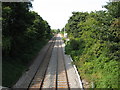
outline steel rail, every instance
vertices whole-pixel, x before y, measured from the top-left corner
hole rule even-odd
[[[59,43],[60,43],[58,39],[57,47],[58,45],[57,50],[57,61],[56,74],[56,90],[57,90],[58,84],[57,85],[58,77],[58,58],[59,52],[58,54]]]
[[[52,41],[51,42],[51,43],[48,48],[44,55],[43,60],[39,66],[39,67],[35,73],[35,74],[31,81],[27,90],[32,90],[34,86],[34,84],[32,88],[32,83],[34,82],[38,82],[34,80],[38,80],[35,78],[39,77],[40,79],[38,83],[39,86],[35,89],[41,90],[44,89],[43,86],[45,79],[47,71],[50,61],[50,59],[52,55],[53,48],[56,42],[57,48],[57,59],[56,63],[57,61],[56,65],[57,63],[56,68],[56,78],[55,87],[54,89],[58,90],[59,88],[60,90],[63,85],[63,89],[64,88],[68,90],[70,90],[70,88],[68,78],[66,66],[65,61],[63,49],[62,44],[63,43],[61,39],[61,37],[54,37]],[[65,79],[65,81],[61,81],[62,78],[60,77],[64,77]],[[44,62],[45,64],[45,68],[43,66]],[[42,70],[43,72],[43,73],[40,71]],[[41,73],[43,74],[41,76]],[[44,70],[43,70],[41,69],[45,69]],[[61,67],[62,66],[64,67]],[[63,74],[60,74],[61,73]]]
[[[64,58],[63,48],[62,48],[62,41],[61,38],[59,37],[59,47],[58,47],[58,60],[57,60],[57,63],[58,65],[57,65],[57,73],[56,73],[56,90],[64,88],[68,90],[70,90],[70,87],[69,87],[69,81],[68,81],[67,70],[66,71],[65,58]],[[63,80],[63,78],[67,80]],[[63,66],[63,67],[60,67],[60,66]],[[60,61],[58,61],[59,59]],[[58,63],[58,62],[60,62]],[[63,76],[63,75],[65,75]],[[60,65],[61,64],[61,65]],[[60,70],[60,71],[59,71]],[[61,70],[62,70],[62,71]],[[58,75],[59,75],[59,76]],[[62,78],[61,78],[62,77]],[[62,80],[61,79],[62,79]],[[63,80],[63,81],[62,80]],[[64,84],[63,84],[64,83]],[[67,85],[66,85],[67,84]]]
[[[61,50],[63,58],[64,65],[65,71],[66,75],[65,73],[66,77],[68,86],[68,90],[70,90],[70,87],[68,77],[66,66],[65,63],[66,65],[65,60],[64,53],[62,44],[63,44],[62,38],[61,40]]]
[[[42,90],[42,88],[46,74],[47,70],[48,67],[50,62],[50,57],[49,59],[49,63],[48,61],[47,68],[46,69],[43,77],[44,77],[41,82],[40,89],[41,90]],[[56,38],[55,39],[53,43],[52,50],[53,52],[53,48],[55,44]],[[51,58],[52,53],[52,51],[50,56]]]
[[[50,49],[50,48],[54,46],[54,42],[56,38],[55,36],[54,39],[53,37],[48,48],[43,57],[43,61],[44,61],[45,58],[47,54]],[[41,63],[37,69],[34,76],[33,77],[27,89],[28,90],[32,89],[30,87],[36,75],[40,68],[43,62],[42,63],[41,61]]]

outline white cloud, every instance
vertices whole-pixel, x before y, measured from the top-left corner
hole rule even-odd
[[[98,10],[105,10],[102,7],[102,5],[105,5],[107,1],[108,2],[110,1],[108,0],[34,0],[33,5],[33,10],[37,12],[38,12],[38,13],[44,20],[48,21],[48,22],[51,27],[51,28],[56,29],[60,28],[61,30],[64,27],[67,22],[67,21],[72,14],[73,11],[89,11],[87,12]]]

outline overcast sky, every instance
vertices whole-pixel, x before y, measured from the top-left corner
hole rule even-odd
[[[107,4],[105,3],[110,1],[108,0],[35,0],[32,2],[33,6],[33,10],[37,12],[42,18],[48,22],[52,29],[59,29],[57,28],[62,29],[64,27],[67,22],[69,18],[72,14],[73,11],[85,12],[88,11],[88,12],[93,11],[104,10],[106,9],[102,8],[102,6]]]

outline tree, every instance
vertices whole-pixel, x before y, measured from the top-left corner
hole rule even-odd
[[[2,18],[3,24],[2,22],[3,26],[3,54],[15,55],[16,53],[21,52],[21,49],[26,47],[26,43],[28,45],[30,42],[30,40],[35,40],[35,39],[39,40],[41,39],[50,38],[51,32],[50,26],[48,25],[47,21],[43,20],[41,16],[36,13],[36,12],[28,10],[32,7],[32,6],[30,2],[20,3],[14,2],[16,3],[8,2],[10,3],[5,3],[1,4],[3,5],[2,11],[3,11],[2,15],[3,19]]]
[[[120,17],[120,2],[119,1],[117,2],[110,2],[106,5],[104,7],[108,10],[109,14],[113,16],[115,18],[116,18]]]

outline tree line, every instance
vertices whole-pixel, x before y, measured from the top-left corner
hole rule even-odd
[[[45,44],[52,36],[51,29],[47,21],[43,20],[42,17],[35,12],[30,10],[32,7],[32,6],[31,2],[3,2],[2,5],[2,50],[3,66],[3,86],[10,86],[14,84],[22,74],[27,67],[28,63],[30,63],[35,55],[37,54],[41,47],[45,45]],[[10,75],[8,74],[11,73]]]
[[[66,53],[71,55],[74,61],[74,63],[77,67],[80,74],[83,80],[85,80],[90,83],[90,87],[92,87],[91,85],[92,81],[94,84],[94,88],[118,88],[120,84],[119,74],[119,70],[120,50],[120,2],[109,2],[103,7],[107,9],[108,10],[102,11],[104,10],[87,13],[89,12],[75,12],[71,13],[73,14],[68,21],[68,22],[65,27],[66,32],[68,33],[68,38],[69,36],[70,40],[67,44],[65,50],[66,48]]]

